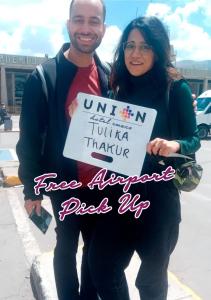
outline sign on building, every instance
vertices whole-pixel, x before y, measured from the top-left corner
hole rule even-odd
[[[43,57],[26,56],[16,55],[4,54],[0,54],[0,64],[13,65],[37,65],[40,63],[41,63],[47,59]]]

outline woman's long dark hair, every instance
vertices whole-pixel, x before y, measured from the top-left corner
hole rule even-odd
[[[167,83],[169,75],[168,68],[172,66],[170,59],[171,48],[169,38],[166,30],[162,22],[156,17],[140,17],[131,21],[128,25],[123,32],[115,53],[114,58],[113,66],[111,76],[111,85],[113,90],[116,91],[119,89],[126,92],[128,86],[127,82],[129,74],[125,64],[124,57],[123,45],[128,39],[130,32],[134,29],[138,29],[143,36],[147,44],[151,46],[153,50],[155,57],[155,62],[153,68],[159,79]]]

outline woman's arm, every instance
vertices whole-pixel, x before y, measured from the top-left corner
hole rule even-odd
[[[193,108],[193,100],[192,96],[191,91],[188,85],[183,79],[174,83],[174,86],[170,94],[170,114],[172,114],[172,121],[171,123],[172,133],[176,138],[175,140],[180,144],[180,148],[179,153],[186,155],[194,153],[200,148],[200,139],[198,135],[198,131],[196,121],[196,117],[195,112]]]
[[[171,153],[175,153],[177,152],[186,155],[195,153],[200,147],[200,140],[198,136],[198,131],[196,123],[195,111],[194,111],[192,94],[188,85],[184,80],[179,80],[174,83],[171,89],[169,97],[170,97],[167,105],[169,105],[168,109],[169,113],[168,119],[170,131],[171,139],[169,140],[161,138],[156,138],[149,142],[147,146],[147,152],[150,154],[165,156],[167,156]]]

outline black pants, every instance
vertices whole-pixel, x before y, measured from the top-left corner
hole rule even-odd
[[[57,226],[55,230],[57,239],[56,246],[54,250],[54,269],[55,279],[58,297],[59,300],[98,300],[96,289],[92,283],[92,282],[88,266],[88,262],[87,258],[90,240],[93,232],[93,228],[95,228],[96,216],[94,215],[87,215],[81,216],[72,214],[65,217],[64,221],[60,222],[58,213],[62,210],[61,203],[67,199],[62,199],[58,198],[51,198],[51,201]],[[79,290],[79,283],[76,265],[76,254],[77,254],[79,235],[81,231],[84,242],[81,271],[81,282],[80,293]],[[97,203],[99,195],[94,191],[87,190],[82,189],[77,196],[82,202],[93,204]]]
[[[101,216],[95,229],[89,251],[89,264],[93,281],[102,300],[129,300],[128,288],[124,271],[128,265],[135,250],[136,250],[141,260],[141,266],[137,275],[136,284],[140,294],[141,300],[166,300],[167,296],[168,283],[167,278],[167,270],[170,256],[177,242],[179,229],[179,222],[170,223],[166,222],[160,223],[152,219],[147,217],[147,209],[139,219],[134,219],[134,215],[130,212],[124,215],[120,215],[116,213]]]

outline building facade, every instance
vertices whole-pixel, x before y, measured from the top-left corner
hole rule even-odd
[[[16,55],[0,54],[0,103],[5,104],[9,112],[17,115],[20,111],[22,100],[24,85],[29,75],[36,66],[41,63],[48,59],[47,55],[43,57],[24,56]],[[206,90],[211,89],[211,71],[207,70],[187,69],[179,69],[180,71],[189,83],[193,93],[195,93],[197,96]]]
[[[211,70],[207,70],[191,69],[180,68],[177,70],[179,70],[187,81],[188,81],[192,91],[192,93],[196,94],[197,97],[199,95],[204,91],[211,89]]]
[[[5,104],[9,112],[15,114],[20,112],[20,109],[23,95],[24,85],[29,75],[37,65],[45,61],[48,57],[42,57],[24,56],[16,55],[0,54],[0,103]]]

